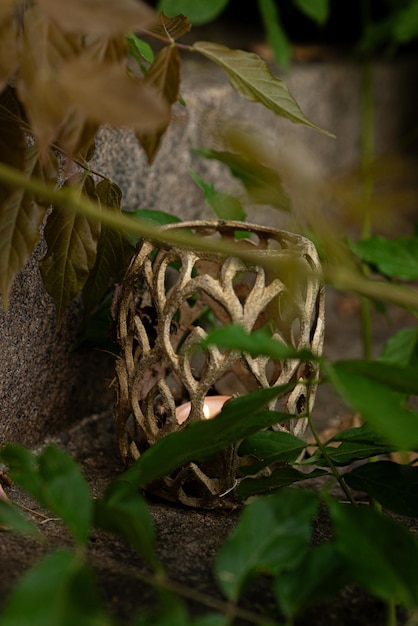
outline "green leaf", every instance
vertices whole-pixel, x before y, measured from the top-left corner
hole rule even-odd
[[[40,503],[44,505],[43,494],[43,489],[42,482],[38,473],[38,457],[31,451],[21,446],[14,444],[7,444],[1,449],[0,454],[1,459],[7,464],[12,480],[26,491],[36,500]]]
[[[133,211],[123,211],[123,215],[128,217],[135,221],[139,222],[144,221],[150,223],[154,226],[181,222],[180,218],[162,211],[146,209],[138,209]],[[138,241],[138,234],[128,234],[132,245],[136,245]]]
[[[283,187],[281,179],[277,172],[273,169],[262,165],[249,157],[231,152],[210,150],[194,150],[195,153],[207,159],[214,159],[228,166],[232,174],[242,182],[252,201],[261,204],[267,204],[288,212],[291,210],[291,202]]]
[[[340,466],[349,465],[355,461],[367,459],[382,454],[386,454],[396,450],[396,446],[385,444],[380,445],[373,443],[356,442],[352,441],[343,441],[338,447],[326,446],[327,457],[325,457],[320,449],[315,452],[309,460],[301,463],[309,465],[313,464],[323,466],[329,466],[328,457],[332,460],[335,465]]]
[[[265,62],[255,54],[239,50],[232,50],[220,44],[205,42],[196,42],[192,48],[222,67],[227,73],[233,87],[246,98],[251,101],[260,103],[278,115],[288,119],[295,123],[303,124],[329,136],[333,137],[333,135],[310,122],[302,112],[299,106],[282,81],[273,76]]]
[[[324,543],[310,548],[296,568],[289,569],[276,577],[274,581],[274,588],[280,609],[287,617],[293,617],[301,613],[311,606],[320,603],[329,598],[335,598],[337,592],[348,582],[344,564],[344,559],[337,551],[333,543]]]
[[[411,366],[418,369],[418,327],[403,328],[399,331],[388,340],[385,345],[380,356],[379,360],[384,362],[389,363],[403,367]]]
[[[374,380],[366,374],[344,367],[344,363],[331,365],[326,363],[323,366],[334,386],[344,400],[366,420],[375,431],[400,450],[407,450],[418,447],[418,413],[404,407],[404,397],[389,388],[386,383]]]
[[[125,234],[103,225],[98,239],[95,263],[83,288],[83,299],[85,310],[85,316],[88,317],[96,309],[105,293],[113,284],[120,275],[124,273],[134,250]],[[103,180],[96,186],[96,191],[104,210],[108,210],[120,215],[120,205],[122,193],[117,184],[107,180]]]
[[[207,203],[214,211],[217,216],[221,219],[241,221],[245,221],[246,215],[241,203],[238,198],[215,190],[213,183],[205,183],[202,178],[197,175],[192,169],[189,169],[189,173],[195,182],[204,192],[204,198]]]
[[[379,446],[383,446],[387,445],[387,441],[378,435],[375,430],[373,430],[369,424],[365,423],[358,427],[351,428],[337,432],[329,441],[348,441]]]
[[[0,499],[0,527],[4,527],[8,530],[26,536],[30,536],[36,538],[40,538],[40,533],[36,526],[31,522],[11,503],[7,503]]]
[[[407,529],[394,521],[370,508],[345,505],[330,499],[328,503],[336,549],[345,558],[347,575],[370,593],[385,601],[392,601],[408,606],[416,606],[418,602],[418,542]]]
[[[60,550],[49,554],[23,576],[7,601],[0,615],[1,626],[22,626],[30,623],[30,626],[96,626],[110,626],[111,622],[102,609],[98,593],[93,580],[91,572],[76,553]]]
[[[295,387],[293,382],[272,388],[258,390],[246,395],[231,400],[224,404],[222,411],[214,419],[191,422],[181,431],[167,435],[149,449],[121,476],[120,480],[131,482],[136,488],[140,488],[161,477],[168,475],[177,468],[188,462],[208,458],[223,450],[236,441],[242,439],[259,430],[290,418],[289,415],[261,409],[275,398],[285,394]]]
[[[280,431],[262,431],[251,436],[243,441],[238,450],[238,454],[241,456],[251,455],[264,460],[262,462],[255,464],[255,472],[264,467],[278,461],[294,462],[306,448],[308,444],[303,440],[295,436],[288,432]],[[245,473],[249,473],[251,467],[245,466]]]
[[[104,497],[95,501],[94,506],[94,522],[97,527],[117,535],[128,541],[155,571],[162,571],[162,566],[155,552],[155,533],[152,519],[143,498],[137,493],[133,493],[129,485],[118,482],[114,482],[107,487]]]
[[[268,42],[272,48],[275,60],[282,66],[287,67],[291,59],[291,45],[282,26],[279,14],[277,3],[273,0],[258,0],[258,5],[263,25],[267,38]]]
[[[230,324],[214,330],[202,341],[201,345],[204,346],[216,345],[220,347],[236,350],[249,353],[253,357],[261,355],[268,356],[273,359],[280,360],[290,358],[299,358],[302,360],[315,360],[319,359],[308,350],[296,350],[282,342],[273,339],[268,331],[264,329],[258,329],[249,334],[244,330],[242,326]]]
[[[418,37],[418,2],[411,0],[408,5],[401,10],[394,20],[393,29],[394,36],[399,43],[407,43]]]
[[[100,223],[95,220],[90,220],[79,214],[60,207],[55,207],[50,215],[46,224],[44,233],[48,248],[48,253],[39,264],[45,288],[54,300],[57,312],[57,325],[61,323],[62,316],[69,303],[83,288],[96,261],[97,245],[100,232]],[[91,175],[76,175],[67,183],[75,186],[79,194],[84,193],[92,200],[97,200],[95,186]]]
[[[237,498],[245,500],[251,496],[262,494],[268,494],[289,486],[295,483],[324,476],[329,474],[326,470],[316,469],[310,472],[301,472],[289,466],[284,466],[273,470],[271,474],[267,477],[259,478],[246,478],[240,482],[235,491]]]
[[[294,0],[296,5],[302,13],[313,20],[319,25],[324,25],[328,19],[329,15],[329,0]]]
[[[240,595],[251,580],[261,573],[277,576],[284,570],[294,567],[303,559],[311,541],[312,523],[318,508],[317,495],[299,490],[285,490],[272,496],[257,500],[248,505],[243,512],[237,526],[218,552],[215,563],[215,573],[219,586],[230,601],[237,601]]]
[[[138,209],[133,211],[124,211],[123,214],[130,217],[134,220],[140,221],[144,220],[153,222],[159,225],[164,225],[172,223],[177,223],[181,222],[180,218],[171,214],[161,211],[146,209]],[[138,238],[136,236],[136,241]]]
[[[209,2],[206,0],[159,0],[157,7],[158,11],[163,11],[167,15],[173,17],[180,13],[186,15],[194,25],[202,25],[212,21],[221,13],[228,4],[228,0],[212,0]]]
[[[83,545],[87,542],[92,522],[93,503],[88,484],[84,478],[78,465],[68,454],[53,445],[48,445],[39,456],[39,474],[43,483],[44,500],[49,509],[59,516],[70,531],[77,542]]]
[[[89,488],[77,464],[71,457],[54,445],[47,446],[39,456],[22,447],[14,445],[6,445],[1,452],[1,458],[7,463],[13,481],[24,489],[40,504],[46,507],[61,518],[70,531],[77,542],[83,544],[87,541],[92,519],[92,501]]]
[[[346,372],[351,372],[368,377],[371,381],[381,382],[389,388],[400,393],[413,394],[418,394],[418,368],[411,366],[400,366],[382,361],[346,360],[348,361],[340,361],[335,365],[340,372],[343,368]]]
[[[391,240],[381,236],[376,236],[370,238],[351,243],[350,246],[360,259],[368,263],[377,268],[380,273],[386,276],[407,280],[414,280],[418,278],[418,237],[402,237]]]
[[[418,467],[403,465],[389,461],[376,461],[356,468],[344,474],[344,479],[351,488],[368,493],[383,506],[400,515],[418,517],[418,504],[416,495],[418,487]]]
[[[126,39],[128,43],[129,51],[132,57],[137,61],[138,65],[145,75],[148,69],[143,65],[143,60],[144,60],[151,64],[154,60],[155,56],[153,51],[150,45],[145,41],[141,39],[131,32],[125,34]]]

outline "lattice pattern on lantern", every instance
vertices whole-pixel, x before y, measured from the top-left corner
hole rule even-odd
[[[201,236],[235,241],[237,233],[248,233],[246,238],[237,238],[237,246],[269,256],[274,272],[255,264],[232,257],[143,241],[129,267],[119,293],[118,336],[122,353],[117,363],[118,399],[116,410],[117,431],[122,456],[127,460],[133,460],[167,434],[184,428],[189,422],[213,416],[228,397],[292,381],[297,384],[288,396],[272,403],[269,408],[297,415],[312,409],[316,387],[301,381],[314,380],[318,373],[317,363],[288,359],[276,362],[266,357],[252,358],[249,354],[212,347],[204,350],[197,346],[213,327],[232,323],[240,325],[248,332],[267,325],[274,337],[296,348],[310,348],[318,355],[322,349],[324,326],[324,292],[317,253],[312,242],[296,234],[239,222],[188,222],[164,227],[186,230]],[[236,453],[230,448],[209,463],[192,463],[153,486],[153,491],[163,497],[195,506],[222,506],[224,502],[219,496],[233,487],[236,473]],[[299,436],[304,433],[307,423],[306,417],[286,422],[288,430]],[[278,423],[276,430],[285,428]]]

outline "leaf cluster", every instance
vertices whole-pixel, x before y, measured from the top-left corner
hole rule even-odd
[[[406,528],[385,512],[417,518],[416,490],[418,481],[418,468],[383,460],[384,455],[398,448],[397,423],[381,413],[381,406],[374,407],[374,422],[340,432],[324,443],[317,440],[316,452],[306,455],[307,442],[284,431],[259,430],[292,417],[263,408],[274,398],[288,390],[281,387],[254,392],[226,403],[221,413],[210,421],[195,422],[168,436],[146,451],[133,466],[109,484],[101,497],[93,499],[83,475],[74,460],[56,446],[48,445],[39,455],[15,445],[5,445],[0,454],[14,482],[28,492],[40,505],[62,520],[73,540],[75,550],[56,549],[27,571],[8,598],[0,614],[1,623],[7,626],[22,624],[30,613],[33,625],[60,626],[76,622],[83,625],[115,623],[101,603],[96,578],[86,553],[92,531],[97,528],[129,543],[147,565],[149,573],[134,572],[139,582],[153,586],[159,595],[159,608],[156,613],[138,615],[132,624],[162,626],[169,623],[181,626],[226,625],[244,618],[251,623],[289,624],[313,605],[322,602],[353,583],[388,605],[401,605],[412,610],[418,606],[418,541]],[[226,602],[217,602],[217,611],[196,619],[189,617],[183,600],[194,595],[169,579],[156,551],[154,526],[147,505],[139,490],[187,462],[205,459],[238,441],[242,463],[235,493],[238,500],[248,501],[235,528],[216,554],[213,573]],[[373,381],[390,380],[392,394],[418,393],[410,365],[393,365],[388,361],[367,366],[362,362],[323,363],[331,381],[338,387],[343,379],[347,398],[353,403],[363,401],[358,378],[365,377],[371,385],[369,404],[374,405],[382,389],[373,387]],[[240,609],[240,600],[261,575],[268,583],[277,602],[277,620]],[[17,533],[42,539],[39,529],[12,504],[0,501],[0,523]],[[259,334],[245,338],[247,348],[254,353],[276,354],[287,348],[274,341],[262,344]],[[328,516],[332,529],[332,538],[318,544],[312,529],[319,514]],[[239,340],[242,331],[237,327],[208,338],[224,348]],[[332,482],[339,481],[352,501],[343,503],[328,494]],[[385,514],[367,506],[357,495],[362,492],[384,507]],[[325,486],[311,491],[310,483],[319,477]],[[211,598],[196,596],[195,600],[211,605]],[[369,463],[370,456],[382,459]],[[290,488],[298,483],[305,488]]]
[[[177,40],[191,29],[191,22],[182,14],[171,17],[155,13],[144,1],[122,0],[117,6],[110,0],[104,0],[97,11],[97,2],[76,0],[58,12],[53,0],[38,0],[24,5],[8,0],[0,6],[0,25],[2,36],[0,55],[0,288],[3,306],[7,306],[12,283],[37,245],[43,226],[48,251],[40,266],[45,288],[55,301],[58,324],[68,304],[78,293],[83,292],[87,315],[93,312],[106,292],[125,268],[132,249],[126,229],[115,236],[103,225],[109,212],[121,216],[122,195],[116,184],[88,168],[94,154],[96,133],[102,124],[133,129],[151,165],[171,120],[171,109],[180,99],[180,48],[203,55],[224,69],[234,88],[249,100],[260,103],[276,114],[321,131],[306,118],[282,81],[273,76],[265,62],[256,55],[206,42],[197,42],[193,47],[180,45]],[[96,208],[94,217],[73,214],[73,206],[88,200]],[[55,194],[51,212],[51,191],[56,185],[63,194]],[[159,45],[156,53],[149,41]]]

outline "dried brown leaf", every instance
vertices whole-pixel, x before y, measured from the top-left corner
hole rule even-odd
[[[133,247],[129,240],[128,236],[104,225],[103,224],[98,243],[96,261],[83,290],[83,298],[86,316],[90,315],[100,301],[105,292],[126,268],[127,264],[133,253]],[[120,188],[113,181],[105,180],[98,184],[96,190],[104,210],[109,210],[120,215],[121,211],[120,207],[122,195]]]
[[[130,31],[139,31],[156,23],[157,17],[155,12],[146,3],[139,0],[93,0],[72,0],[63,4],[55,0],[38,0],[38,5],[47,16],[52,19],[66,32],[101,35],[113,35]]]
[[[61,323],[62,316],[69,303],[82,289],[95,263],[97,250],[97,244],[100,233],[100,223],[96,220],[90,220],[73,212],[60,207],[55,207],[49,216],[45,227],[44,234],[48,247],[48,253],[40,263],[40,268],[45,288],[54,300],[57,313],[57,325]],[[67,185],[73,186],[81,193],[85,194],[92,200],[98,200],[93,180],[90,175],[79,174],[67,181]]]
[[[125,35],[117,36],[116,37],[94,36],[85,37],[84,41],[85,45],[85,49],[83,52],[83,57],[91,59],[98,63],[107,62],[121,62],[126,61],[128,54],[128,44]]]
[[[69,112],[69,104],[57,78],[63,65],[80,52],[82,44],[78,38],[64,34],[55,24],[48,20],[34,9],[26,11],[23,20],[23,29],[21,61],[17,84],[18,95],[25,108],[34,135],[38,141],[42,152],[55,140],[59,129]]]
[[[107,123],[112,125],[129,127],[142,132],[154,132],[162,128],[169,121],[169,107],[165,100],[158,92],[156,88],[141,79],[128,77],[124,67],[119,64],[104,63],[98,72],[96,63],[86,59],[80,58],[68,63],[62,71],[59,80],[65,98],[90,121],[102,124]]]
[[[16,70],[18,66],[17,27],[12,10],[14,5],[10,2],[4,2],[0,4],[0,91],[4,88],[9,78]]]
[[[71,110],[64,119],[57,130],[56,143],[62,151],[70,158],[79,158],[89,160],[87,157],[91,150],[91,148],[94,143],[99,124],[87,120],[85,115],[75,110]]]
[[[172,45],[164,48],[158,53],[145,78],[145,82],[155,87],[166,102],[170,105],[178,101],[180,80],[180,59],[178,49]],[[159,147],[162,138],[169,124],[168,119],[164,126],[153,133],[136,133],[137,138],[146,152],[149,164],[151,164]]]
[[[0,209],[0,266],[3,270],[0,274],[0,291],[2,295],[3,305],[6,306],[11,285],[16,275],[20,271],[31,254],[40,238],[40,229],[49,205],[39,198],[35,198],[31,193],[25,192],[21,189],[16,189],[10,196],[1,202]],[[24,165],[24,171],[28,177],[35,177],[46,182],[55,182],[57,174],[57,166],[55,156],[51,153],[43,158],[41,162],[37,148],[33,146],[27,150]]]
[[[159,23],[152,27],[149,31],[159,36],[174,40],[179,38],[191,30],[192,24],[190,20],[185,15],[181,14],[174,17],[169,17],[162,12],[159,15]]]

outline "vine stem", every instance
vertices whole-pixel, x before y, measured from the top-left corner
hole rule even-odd
[[[373,73],[372,62],[368,54],[362,63],[361,70],[361,148],[362,152],[361,161],[363,176],[363,216],[361,238],[365,239],[371,236],[372,232],[371,201],[374,183],[370,168],[374,154],[374,113],[373,90]],[[371,304],[369,298],[361,297],[361,321],[363,348],[363,355],[366,360],[372,359]],[[370,0],[362,3],[362,22],[363,32],[365,32],[370,22]],[[367,264],[363,264],[362,268],[366,278],[370,274]]]
[[[141,238],[148,238],[152,240],[205,251],[225,255],[235,256],[254,264],[261,265],[273,271],[277,263],[277,258],[273,259],[268,255],[262,256],[256,251],[247,250],[233,243],[216,241],[183,232],[165,231],[144,221],[139,223],[126,215],[107,210],[105,206],[100,208],[85,195],[80,196],[79,192],[68,187],[57,189],[34,177],[29,178],[21,171],[0,162],[0,181],[12,188],[26,190],[61,208],[75,212],[89,219],[96,220],[119,232],[129,232]]]
[[[309,411],[307,415],[309,427],[310,427],[312,434],[319,449],[323,455],[334,477],[337,481],[344,493],[348,500],[352,505],[357,506],[357,504],[353,498],[343,478],[338,471],[336,467],[328,453],[326,447],[320,439],[318,432],[315,426],[314,426],[310,411]]]
[[[396,609],[396,605],[393,599],[392,599],[388,601],[387,606],[387,613],[386,626],[396,626],[397,624]]]
[[[254,250],[247,250],[233,243],[216,241],[183,232],[165,231],[144,221],[139,223],[126,215],[107,209],[104,205],[101,209],[84,195],[80,195],[69,187],[58,189],[35,177],[28,177],[24,172],[0,162],[0,181],[10,188],[26,190],[56,206],[75,212],[89,219],[96,220],[119,232],[129,232],[140,238],[147,238],[156,241],[228,256],[235,256],[249,263],[260,265],[275,274],[278,268],[277,256],[263,255]],[[418,309],[418,291],[402,285],[393,285],[381,280],[369,280],[358,271],[340,265],[324,271],[324,279],[338,289],[351,290],[378,299],[414,309]]]
[[[230,602],[220,600],[197,590],[177,582],[172,581],[165,575],[160,572],[156,573],[142,572],[136,568],[127,564],[121,565],[113,560],[107,560],[106,568],[116,574],[122,576],[128,575],[142,583],[153,586],[162,590],[174,593],[186,599],[191,600],[208,608],[223,613],[229,617],[246,621],[252,624],[263,626],[278,626],[277,622],[275,622],[250,610],[243,609]],[[99,565],[102,566],[102,562],[97,559]]]

